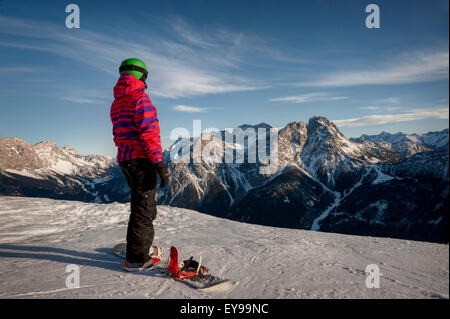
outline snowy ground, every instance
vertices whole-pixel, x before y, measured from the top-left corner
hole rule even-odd
[[[364,237],[267,227],[241,223],[217,218],[189,210],[162,206],[158,207],[158,216],[155,222],[156,232],[155,242],[165,249],[163,256],[167,258],[168,249],[172,244],[178,247],[183,258],[202,255],[204,263],[217,275],[240,282],[230,293],[206,293],[197,291],[171,279],[154,273],[131,274],[122,272],[121,261],[111,254],[113,245],[124,240],[128,215],[128,204],[96,204],[35,198],[0,197],[0,298],[232,298],[449,298],[449,245],[382,238]],[[366,289],[366,266],[370,264],[377,264],[381,270],[380,288]],[[66,267],[69,263],[78,265],[81,273],[80,288],[66,289]]]

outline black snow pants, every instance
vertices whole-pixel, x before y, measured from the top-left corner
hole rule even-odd
[[[156,217],[157,212],[155,194],[156,196],[156,171],[150,159],[139,158],[133,160],[123,161],[119,164],[122,172],[126,179],[131,191],[131,212],[128,225],[127,236],[126,260],[131,263],[146,263],[150,258],[148,253],[154,237],[154,230],[153,221]]]

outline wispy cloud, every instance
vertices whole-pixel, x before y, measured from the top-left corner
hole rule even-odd
[[[361,109],[368,110],[378,110],[382,107],[378,106],[363,106],[365,107],[361,107]]]
[[[433,53],[420,53],[412,54],[394,59],[395,61],[386,65],[376,67],[370,67],[366,70],[358,70],[339,72],[326,74],[315,81],[296,83],[301,86],[322,87],[356,86],[361,85],[392,85],[425,82],[448,79],[449,75],[449,52],[435,52]]]
[[[80,89],[76,90],[70,90],[64,95],[60,99],[79,104],[104,104],[110,102],[111,98],[110,94],[106,92],[101,91],[92,89]]]
[[[410,110],[404,113],[393,114],[375,115],[371,115],[341,120],[336,120],[332,121],[338,126],[343,127],[357,127],[366,126],[387,124],[420,120],[427,119],[449,119],[449,110],[448,106],[443,106],[430,109],[416,109]]]
[[[53,51],[45,47],[42,47],[38,45],[30,45],[26,44],[9,42],[5,41],[0,41],[0,46],[5,47],[20,49],[34,50],[41,51],[48,51],[50,52]],[[2,21],[0,16],[0,18],[0,25]]]
[[[181,39],[188,43],[205,48],[210,48],[216,46],[217,40],[213,38],[207,33],[201,33],[195,30],[183,19],[178,16],[169,20],[169,24],[176,35]]]
[[[276,102],[280,102],[301,103],[311,102],[322,101],[336,101],[348,99],[350,97],[342,96],[332,96],[331,97],[329,93],[307,93],[309,94],[304,94],[295,96],[291,96],[275,98],[270,99],[269,101]]]
[[[64,97],[61,99],[66,100],[74,103],[81,104],[98,104],[99,102],[100,101],[91,98],[75,97]]]
[[[389,97],[387,98],[377,99],[373,101],[372,100],[373,104],[366,106],[364,106],[360,107],[360,109],[372,111],[382,111],[387,112],[385,111],[391,112],[397,110],[404,109],[404,107],[400,106],[400,97]]]
[[[406,108],[401,106],[379,105],[370,105],[368,106],[359,107],[361,108],[359,109],[371,111],[388,112],[398,111]]]
[[[75,33],[71,33],[57,25],[41,21],[25,20],[0,16],[0,33],[14,35],[16,40],[4,41],[0,42],[0,46],[30,50],[46,51],[87,64],[108,74],[118,75],[117,65],[125,58],[132,56],[139,57],[147,63],[150,69],[149,85],[153,95],[168,98],[187,97],[197,95],[243,91],[262,89],[268,86],[263,80],[253,79],[243,75],[239,70],[240,65],[251,59],[245,47],[239,39],[239,33],[228,32],[226,37],[215,37],[217,30],[210,30],[202,33],[190,27],[184,20],[180,19],[170,21],[173,25],[169,35],[154,32],[138,35],[141,39],[135,42],[129,40],[128,34],[111,36],[81,29]]]
[[[400,104],[400,98],[398,97],[387,97],[389,98],[380,99],[375,101],[376,103],[385,104]]]
[[[273,62],[300,63],[305,63],[310,62],[296,54],[291,55],[285,51],[279,50],[276,45],[270,42],[275,39],[268,39],[266,35],[262,37],[253,33],[240,31],[236,32],[223,27],[211,28],[210,26],[206,29],[195,28],[186,22],[183,18],[177,16],[166,20],[174,34],[183,44],[185,44],[190,47],[197,47],[211,53],[208,59],[213,59],[217,62],[225,66],[237,67],[242,64],[254,64],[257,57],[266,61],[270,60]]]
[[[207,112],[206,111],[210,109],[208,108],[196,107],[184,105],[175,105],[177,106],[173,106],[172,109],[180,112],[195,113]]]
[[[17,74],[22,73],[31,73],[48,72],[48,70],[43,69],[45,68],[26,67],[9,67],[5,68],[0,68],[0,73],[13,73]]]

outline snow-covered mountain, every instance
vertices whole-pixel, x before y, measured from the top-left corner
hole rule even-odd
[[[398,133],[394,134],[383,132],[377,135],[363,135],[358,138],[352,138],[351,141],[374,143],[391,150],[404,156],[411,156],[419,152],[436,150],[441,151],[449,151],[449,129],[438,132],[431,132],[424,134],[412,134]]]
[[[69,145],[61,148],[51,141],[45,141],[32,145],[17,138],[0,138],[0,170],[1,175],[0,192],[4,194],[71,199],[90,201],[105,202],[126,198],[128,191],[125,184],[121,182],[120,172],[116,164],[111,157],[96,155],[82,155]]]
[[[163,247],[162,261],[167,260],[170,246],[175,245],[183,258],[203,256],[203,263],[214,274],[240,283],[232,290],[225,292],[200,292],[172,279],[166,274],[156,271],[136,274],[123,272],[122,262],[112,254],[112,246],[125,240],[130,205],[120,203],[98,204],[40,198],[0,197],[0,298],[177,298],[187,299],[224,298],[389,298],[449,298],[449,245],[396,239],[356,236],[254,225],[218,218],[187,209],[158,205],[158,213],[155,223],[156,232],[154,242]],[[370,264],[378,265],[380,272],[380,288],[366,289],[366,267]],[[67,265],[78,265],[80,273],[80,288],[67,288],[66,281],[71,272],[66,272]]]
[[[448,130],[421,135],[409,135],[405,137],[383,134],[378,137],[347,139],[332,122],[323,117],[312,117],[308,123],[294,122],[278,130],[278,169],[271,174],[259,174],[262,163],[213,163],[203,160],[196,163],[175,163],[169,159],[169,152],[183,144],[188,145],[192,155],[194,149],[211,141],[222,146],[225,154],[243,150],[245,159],[253,139],[248,139],[241,143],[229,143],[223,138],[224,132],[219,136],[192,139],[179,139],[164,155],[172,174],[172,179],[166,192],[159,194],[159,204],[189,208],[214,215],[257,224],[358,234],[386,236],[443,242],[448,242],[448,201],[449,195],[448,176]],[[271,127],[265,123],[257,126],[246,125],[245,128]],[[408,152],[397,143],[404,143],[408,139]]]
[[[365,235],[395,237],[448,243],[449,175],[448,130],[423,134],[384,133],[374,136],[364,135],[358,138],[347,139],[333,123],[323,117],[312,117],[308,123],[292,122],[281,128],[276,129],[267,124],[246,125],[216,134],[204,133],[200,138],[180,139],[164,152],[164,157],[171,174],[171,180],[167,188],[158,192],[158,204],[191,209],[216,216],[245,222],[272,226],[307,229]],[[120,170],[111,158],[99,156],[82,156],[69,146],[59,149],[52,141],[32,145],[17,139],[4,139],[0,139],[0,166],[3,176],[0,190],[2,194],[46,197],[100,202],[125,201],[129,200],[129,191]],[[276,156],[279,164],[274,171],[261,174],[261,169],[269,167],[267,162],[249,162],[250,151],[255,144],[265,140],[270,144],[269,128],[275,130],[278,141]],[[194,158],[194,150],[209,150],[220,149],[234,159],[232,163],[214,161],[209,158]],[[187,163],[171,160],[170,151],[184,148],[188,151],[177,155],[191,158]],[[240,154],[246,160],[242,163],[236,161]],[[232,140],[226,138],[227,134],[234,136]],[[254,131],[254,136],[244,133]]]

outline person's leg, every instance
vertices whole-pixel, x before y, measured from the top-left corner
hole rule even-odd
[[[154,232],[153,221],[156,217],[156,202],[155,198],[156,192],[156,173],[149,159],[136,159],[131,161],[121,162],[120,166],[123,173],[126,178],[131,191],[131,211],[127,233],[127,247],[126,260],[131,263],[144,263],[150,259],[149,254],[149,250],[152,244],[154,236]]]

